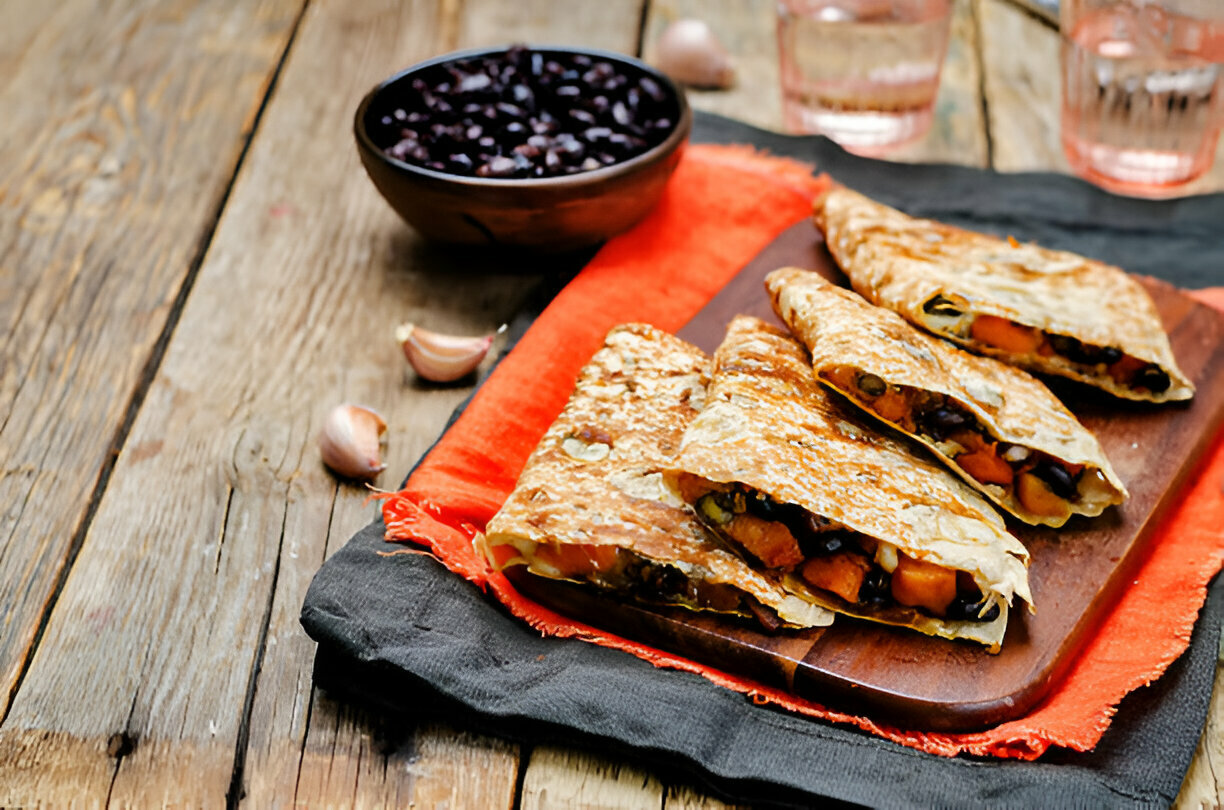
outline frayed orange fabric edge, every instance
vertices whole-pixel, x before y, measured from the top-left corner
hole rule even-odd
[[[539,605],[518,593],[502,574],[492,570],[471,544],[475,534],[509,492],[528,453],[552,419],[548,417],[509,475],[503,468],[497,481],[483,480],[475,504],[452,497],[448,508],[437,495],[456,474],[454,469],[430,469],[428,456],[400,492],[386,497],[383,510],[388,540],[411,541],[428,546],[449,568],[498,598],[512,613],[546,635],[577,638],[628,652],[659,666],[697,673],[717,684],[743,693],[755,702],[834,722],[845,723],[898,743],[943,756],[968,754],[1032,760],[1054,745],[1081,751],[1093,748],[1109,725],[1123,696],[1157,679],[1188,646],[1191,631],[1205,599],[1207,584],[1224,560],[1224,529],[1210,528],[1224,525],[1224,441],[1218,441],[1183,501],[1166,519],[1140,572],[1058,689],[1028,716],[979,733],[961,734],[911,732],[829,708],[578,622]],[[682,164],[700,163],[707,169],[756,178],[781,194],[806,196],[803,208],[825,181],[812,179],[809,167],[793,160],[762,156],[749,146],[691,146]],[[563,312],[582,285],[608,282],[643,245],[658,250],[660,220],[668,220],[666,194],[659,211],[626,235],[611,241],[536,323]],[[1163,573],[1177,571],[1178,609],[1170,611],[1160,587],[1169,584]],[[463,435],[465,418],[494,384],[496,372],[446,436]],[[736,265],[737,270],[785,228],[765,232],[759,245]],[[1133,665],[1135,638],[1147,638],[1142,665]],[[531,329],[503,365],[522,350],[522,357],[535,356],[528,341]],[[568,396],[569,388],[547,406],[554,417]],[[1224,295],[1206,290],[1201,297],[1219,307]],[[579,342],[582,363],[599,345]],[[663,321],[656,326],[674,331],[682,322]],[[458,479],[473,476],[472,469],[461,469]],[[1164,605],[1164,611],[1151,611],[1152,604]],[[1120,664],[1127,672],[1119,678]]]

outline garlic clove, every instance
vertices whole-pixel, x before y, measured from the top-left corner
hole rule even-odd
[[[342,476],[367,481],[377,476],[386,466],[380,459],[380,442],[387,425],[380,415],[369,409],[357,405],[345,404],[333,409],[326,419],[318,437],[318,443],[323,462],[336,473]]]
[[[486,355],[494,340],[494,335],[479,337],[455,336],[433,332],[406,322],[397,328],[396,337],[408,361],[422,378],[437,382],[450,382],[461,378],[475,370]]]
[[[655,66],[675,80],[698,88],[727,89],[734,84],[734,67],[728,52],[704,21],[692,18],[675,20],[664,31],[657,42],[655,52]]]

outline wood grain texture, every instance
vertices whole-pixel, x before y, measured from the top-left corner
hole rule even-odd
[[[657,778],[642,770],[616,760],[580,751],[549,746],[539,746],[532,750],[523,784],[520,810],[653,810],[663,806],[663,785]]]
[[[705,21],[734,60],[735,84],[727,90],[685,89],[692,108],[715,113],[747,122],[762,128],[781,131],[783,126],[774,4],[771,0],[656,0],[650,3],[644,40],[644,59],[653,64],[657,62],[657,42],[668,25],[679,19],[696,18]]]
[[[463,0],[463,11],[459,28],[458,47],[471,48],[522,42],[533,45],[559,44],[597,48],[636,55],[638,44],[638,30],[644,0],[603,0],[583,2],[579,5],[560,6],[555,0],[521,0],[511,3],[494,0]]]
[[[737,78],[735,86],[725,91],[688,89],[688,97],[692,107],[749,122],[762,128],[784,131],[783,124],[774,3],[766,0],[661,0],[650,3],[644,49],[647,60],[655,58],[655,44],[667,25],[677,19],[693,17],[705,20],[735,59]],[[928,136],[889,155],[887,159],[908,162],[946,162],[984,167],[987,162],[986,134],[982,111],[975,22],[970,0],[954,0],[951,40],[936,102],[936,120]]]
[[[252,758],[245,772],[252,785],[284,787],[286,752],[302,751],[312,648],[295,621],[305,586],[323,558],[329,538],[345,538],[376,514],[363,489],[336,483],[319,463],[314,438],[328,409],[344,400],[360,400],[385,412],[390,427],[385,484],[394,485],[469,390],[421,385],[410,375],[391,333],[397,321],[412,319],[445,332],[488,332],[515,310],[535,280],[532,275],[486,275],[505,268],[495,256],[462,265],[421,244],[376,195],[359,166],[349,130],[353,106],[370,85],[431,45],[433,3],[314,2],[175,332],[26,679],[0,735],[0,751],[34,730],[55,730],[83,741],[71,767],[89,777],[84,787],[47,777],[59,759],[48,755],[44,769],[19,773],[0,757],[0,779],[6,803],[63,803],[84,795],[136,806],[225,802],[237,756],[242,764],[246,699],[260,683],[249,729]],[[134,743],[124,756],[107,756],[105,742],[117,733]],[[514,761],[503,759],[500,771],[513,780]]]
[[[1206,724],[1195,755],[1174,805],[1175,810],[1201,810],[1205,808],[1218,808],[1224,805],[1224,665],[1217,663],[1215,684]],[[1224,636],[1222,636],[1221,654],[1224,658]]]
[[[62,3],[12,2],[5,5],[0,34],[0,99],[4,136],[0,140],[0,616],[0,717],[4,712],[100,476],[111,462],[111,447],[202,239],[209,232],[253,120],[300,10],[300,0],[250,2],[97,4],[74,0]]]
[[[689,787],[669,785],[666,789],[664,799],[663,810],[751,810],[747,805],[730,804],[708,797]]]
[[[995,167],[1001,171],[1042,171],[1071,172],[1060,143],[1061,68],[1060,39],[1057,31],[1005,0],[973,0],[980,25],[983,78]],[[1201,194],[1224,190],[1224,138],[1218,138],[1215,162],[1205,176],[1179,190],[1180,195]]]
[[[308,736],[302,751],[298,783],[289,791],[246,796],[244,805],[254,808],[290,807],[365,808],[425,808],[466,807],[510,810],[514,807],[517,767],[516,747],[510,744],[469,734],[447,726],[397,727],[389,720],[316,696]]]
[[[980,30],[983,77],[995,168],[1001,171],[1051,170],[1065,173],[1070,172],[1059,142],[1060,56],[1057,32],[1004,0],[973,0]]]

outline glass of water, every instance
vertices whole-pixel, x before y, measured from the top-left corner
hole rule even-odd
[[[1224,0],[1061,0],[1062,70],[1061,140],[1072,171],[1103,187],[1122,194],[1153,197],[1175,195],[1178,187],[1199,177],[1211,167],[1224,113]]]
[[[947,46],[950,18],[950,0],[777,0],[777,25],[784,117],[788,131],[825,134],[850,151],[866,155],[879,155],[923,136],[931,126],[935,99]]]

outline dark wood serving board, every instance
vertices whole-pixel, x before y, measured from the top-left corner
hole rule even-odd
[[[770,635],[746,623],[680,610],[650,609],[620,603],[572,586],[520,575],[514,581],[528,596],[589,623],[727,671],[750,676],[816,702],[922,730],[973,730],[1025,715],[1062,675],[1133,576],[1165,511],[1172,504],[1224,420],[1224,317],[1163,282],[1140,277],[1156,303],[1180,365],[1198,389],[1192,402],[1161,405],[1123,402],[1076,383],[1051,381],[1051,387],[1098,438],[1132,497],[1096,519],[1073,518],[1061,529],[1037,528],[1009,519],[1009,527],[1031,551],[1030,584],[1037,611],[1013,610],[1002,652],[992,656],[976,645],[935,639],[910,631],[840,617],[831,628]],[[711,353],[720,343],[728,321],[744,312],[777,322],[762,284],[765,274],[782,266],[795,266],[817,271],[838,283],[846,284],[813,225],[804,221],[783,233],[748,265],[678,333]]]

